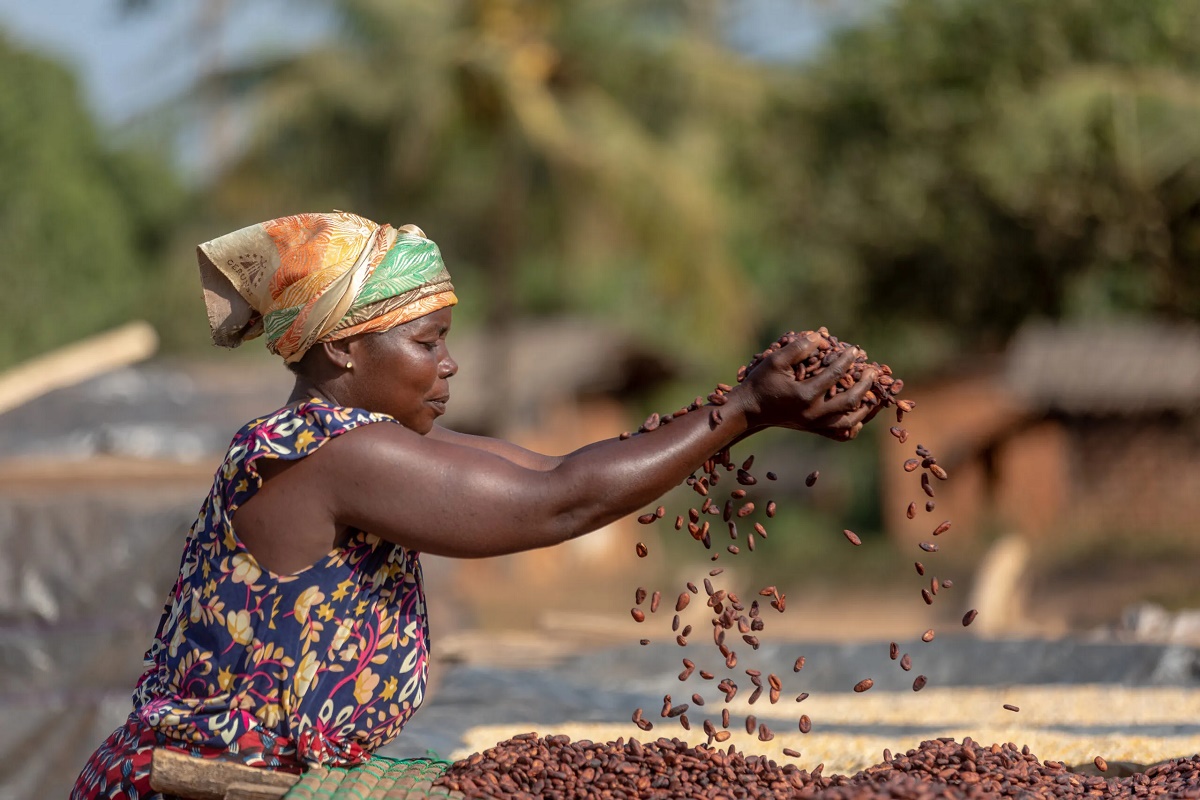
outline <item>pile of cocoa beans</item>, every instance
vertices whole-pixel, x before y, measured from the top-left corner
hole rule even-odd
[[[979,745],[968,738],[960,743],[952,739],[931,740],[895,757],[885,752],[884,761],[852,776],[822,775],[821,765],[811,772],[761,756],[745,755],[733,748],[692,747],[677,739],[660,738],[644,744],[635,739],[602,743],[526,733],[455,763],[434,784],[472,798],[834,798],[841,800],[883,798],[989,798],[1011,796],[1038,798],[1067,797],[1137,797],[1154,795],[1176,798],[1200,798],[1200,756],[1177,759],[1125,778],[1071,773],[1061,762],[1041,761],[1027,749],[1011,744]]]

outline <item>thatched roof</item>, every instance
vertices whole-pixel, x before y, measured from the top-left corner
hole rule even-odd
[[[1188,414],[1200,411],[1200,325],[1132,322],[1063,325],[1029,324],[1020,330],[1009,347],[1003,385],[1038,409],[1071,414],[1099,415],[1174,412]]]
[[[459,373],[450,381],[452,398],[444,422],[448,427],[471,432],[493,432],[500,421],[494,418],[503,406],[525,419],[535,418],[553,405],[586,395],[611,394],[624,397],[644,394],[678,372],[661,354],[603,322],[575,317],[526,322],[515,327],[503,337],[479,332],[450,340],[451,353],[459,365]]]

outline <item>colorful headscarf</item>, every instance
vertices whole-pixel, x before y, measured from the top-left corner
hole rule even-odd
[[[259,223],[199,245],[198,258],[212,336],[217,346],[234,347],[265,332],[269,349],[293,364],[315,343],[388,329],[458,302],[438,248],[416,225],[392,228],[346,212],[300,214]]]

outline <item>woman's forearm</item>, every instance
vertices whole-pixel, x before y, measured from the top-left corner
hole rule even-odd
[[[613,439],[597,442],[565,456],[561,464],[546,476],[557,484],[555,492],[557,519],[552,527],[567,539],[595,530],[656,500],[689,476],[710,456],[752,432],[742,392],[734,391],[725,405],[702,408],[674,419],[668,424],[623,440]],[[721,421],[714,426],[709,419],[713,407],[719,411]]]

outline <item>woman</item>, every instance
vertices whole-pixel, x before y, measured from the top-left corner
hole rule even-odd
[[[861,404],[872,375],[830,400],[824,395],[857,355],[851,347],[820,376],[797,382],[791,368],[816,350],[816,338],[798,341],[775,352],[730,393],[715,429],[706,414],[689,414],[644,435],[598,442],[563,457],[544,456],[503,441],[455,433],[434,424],[446,409],[457,368],[447,346],[455,295],[437,247],[412,225],[396,229],[341,212],[286,217],[244,229],[199,246],[198,258],[214,342],[230,347],[261,334],[297,375],[287,406],[237,432],[185,544],[183,560],[133,697],[135,710],[95,753],[76,782],[73,798],[150,797],[149,762],[153,747],[168,746],[194,755],[283,770],[360,764],[397,735],[423,699],[428,644],[419,552],[472,559],[550,546],[597,529],[659,498],[730,442],[768,426],[783,426],[840,439],[852,438],[877,409]]]

